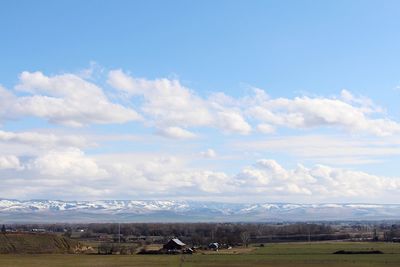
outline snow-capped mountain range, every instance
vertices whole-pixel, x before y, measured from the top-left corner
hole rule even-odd
[[[0,222],[113,222],[117,221],[128,222],[162,222],[229,221],[233,222],[242,221],[264,222],[283,221],[316,221],[339,220],[400,220],[400,204],[306,204],[272,203],[241,204],[212,202],[157,200],[144,200],[140,201],[130,200],[71,201],[49,200],[29,200],[25,201],[5,199],[0,199]]]

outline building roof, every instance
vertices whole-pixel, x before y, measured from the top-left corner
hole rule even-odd
[[[176,238],[173,238],[172,241],[181,246],[185,246],[187,245],[180,240]]]

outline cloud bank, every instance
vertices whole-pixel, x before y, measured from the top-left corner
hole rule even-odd
[[[264,90],[254,88],[252,94],[236,99],[221,93],[214,93],[207,97],[202,97],[183,85],[179,80],[162,78],[153,80],[134,77],[119,69],[108,71],[107,83],[113,90],[108,92],[100,85],[71,73],[47,76],[41,72],[21,72],[18,83],[12,91],[0,86],[0,116],[1,120],[18,119],[32,116],[44,119],[52,123],[75,127],[79,127],[92,124],[119,124],[134,121],[140,121],[147,127],[154,127],[156,132],[170,138],[191,138],[197,134],[191,129],[206,128],[215,128],[226,134],[248,135],[254,131],[266,134],[270,134],[282,128],[295,129],[311,129],[321,127],[335,128],[351,133],[387,136],[400,133],[400,124],[386,116],[382,108],[378,107],[369,98],[353,96],[349,91],[343,90],[339,97],[311,97],[301,96],[293,98],[270,98]],[[109,95],[119,95],[128,101],[113,101]]]
[[[16,85],[10,89],[0,86],[0,154],[1,197],[14,198],[110,199],[133,198],[207,198],[290,201],[300,199],[310,201],[366,201],[373,195],[377,201],[395,199],[400,186],[400,178],[373,174],[366,171],[357,171],[347,165],[375,163],[386,157],[400,155],[399,144],[400,124],[388,116],[383,109],[366,97],[353,95],[350,91],[342,90],[338,96],[306,96],[272,98],[262,89],[252,88],[250,93],[241,97],[232,97],[219,91],[205,96],[184,85],[177,79],[149,79],[136,77],[120,69],[115,69],[98,79],[71,73],[48,75],[41,72],[22,72]],[[21,124],[35,120],[38,129],[11,130],[7,128],[8,123]],[[304,164],[281,164],[266,154],[289,156]],[[108,131],[97,129],[104,124]],[[278,135],[289,130],[291,135]],[[111,128],[118,124],[126,127],[117,128]],[[303,163],[312,160],[312,165]],[[252,153],[257,156],[248,157]]]
[[[188,198],[214,197],[219,198],[229,196],[236,200],[249,198],[254,199],[278,199],[282,201],[289,200],[294,196],[303,197],[324,201],[334,201],[341,198],[349,200],[356,199],[367,199],[371,197],[396,196],[400,186],[400,178],[379,176],[364,172],[332,167],[325,165],[316,165],[309,167],[299,164],[295,168],[289,169],[284,167],[274,160],[268,159],[260,159],[251,165],[243,166],[237,174],[229,174],[225,172],[190,167],[187,163],[187,159],[171,156],[159,156],[153,155],[151,159],[144,158],[140,159],[140,155],[127,154],[123,155],[104,155],[100,157],[86,155],[82,150],[75,148],[60,150],[52,150],[32,158],[24,159],[11,155],[0,156],[0,176],[2,180],[3,197],[23,198],[27,196],[39,198],[51,195],[52,197],[59,196],[66,199],[131,198],[173,197]],[[215,157],[215,151],[209,150],[202,154],[207,157]]]

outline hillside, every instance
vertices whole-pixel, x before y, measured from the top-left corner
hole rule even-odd
[[[67,238],[58,236],[51,234],[20,233],[7,233],[5,234],[0,234],[0,254],[19,253],[29,254],[32,253],[74,253],[79,244],[78,242]]]

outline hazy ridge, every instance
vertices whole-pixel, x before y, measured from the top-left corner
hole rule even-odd
[[[395,220],[400,219],[400,204],[339,204],[335,203],[315,204],[271,203],[234,203],[187,201],[161,200],[114,200],[80,201],[40,200],[29,200],[25,201],[5,199],[0,199],[0,217],[3,222],[103,222],[120,221],[155,222],[230,221],[234,222],[241,221],[313,221],[336,220]]]

